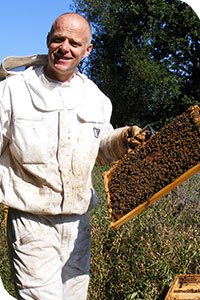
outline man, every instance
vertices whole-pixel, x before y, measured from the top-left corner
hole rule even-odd
[[[91,182],[91,172],[95,163],[100,164],[108,164],[122,156],[130,145],[134,146],[140,143],[145,137],[138,126],[120,128],[114,131],[110,123],[110,119],[112,107],[108,98],[98,89],[96,85],[85,76],[77,72],[77,67],[82,59],[87,57],[92,50],[90,25],[83,16],[75,13],[68,13],[60,16],[56,19],[47,38],[48,54],[48,64],[39,66],[33,66],[14,76],[9,77],[0,83],[0,127],[1,141],[0,175],[1,181],[0,200],[9,207],[8,226],[8,240],[17,291],[19,299],[60,300],[86,300],[89,280],[90,250],[90,237],[89,210],[95,206],[96,200],[95,192]]]

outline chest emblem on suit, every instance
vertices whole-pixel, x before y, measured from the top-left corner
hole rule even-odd
[[[96,138],[98,138],[100,133],[100,129],[95,127],[93,129],[95,139]]]

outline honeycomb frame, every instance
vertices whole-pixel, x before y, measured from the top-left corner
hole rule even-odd
[[[184,181],[191,177],[200,170],[200,107],[196,105],[191,107],[185,112],[176,118],[158,132],[149,140],[145,144],[138,147],[134,150],[129,151],[122,159],[117,161],[111,169],[103,174],[106,196],[108,203],[108,210],[112,228],[116,230],[121,226],[144,210]]]

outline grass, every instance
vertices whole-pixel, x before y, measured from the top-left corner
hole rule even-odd
[[[14,285],[13,286],[12,276],[10,268],[9,258],[8,253],[8,249],[6,239],[6,229],[4,219],[4,213],[3,206],[0,205],[0,275],[4,285],[8,292],[13,296],[15,296]]]
[[[199,173],[183,183],[166,196],[159,200],[145,211],[130,221],[124,224],[117,232],[110,228],[110,222],[107,211],[107,206],[102,177],[102,173],[107,168],[96,167],[93,173],[93,180],[99,199],[96,209],[92,210],[91,215],[92,236],[91,261],[91,276],[88,296],[88,300],[127,300],[131,299],[154,300],[164,300],[167,291],[177,274],[200,274],[200,252],[199,248],[200,242],[200,177]],[[3,277],[3,281],[7,290],[14,296],[14,290],[11,278],[10,268],[8,259],[5,229],[2,210],[0,211],[1,229],[0,252],[0,272]]]

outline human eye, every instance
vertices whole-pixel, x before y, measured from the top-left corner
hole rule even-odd
[[[52,38],[52,42],[55,43],[59,43],[63,41],[63,38],[59,36],[53,36]]]
[[[70,40],[69,43],[70,41],[70,45],[76,48],[80,46],[80,43],[79,42],[74,40]]]

